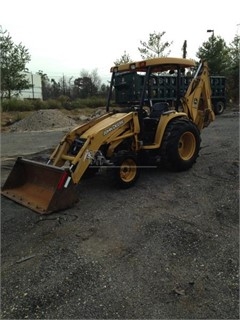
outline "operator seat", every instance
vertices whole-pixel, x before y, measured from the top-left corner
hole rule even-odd
[[[160,118],[160,116],[161,116],[163,112],[165,112],[169,110],[169,104],[166,102],[158,102],[154,104],[150,113],[149,117],[152,118]]]
[[[149,117],[144,118],[143,121],[144,133],[144,137],[145,143],[152,143],[154,140],[155,135],[158,125],[160,117],[164,112],[169,110],[169,104],[166,102],[159,102],[154,104],[151,111],[150,112]]]
[[[150,112],[149,117],[145,117],[144,120],[144,125],[145,127],[148,131],[152,129],[152,127],[156,127],[159,121],[161,115],[165,112],[169,110],[169,104],[166,102],[159,102],[154,104]]]

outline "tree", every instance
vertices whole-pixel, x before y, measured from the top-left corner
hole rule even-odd
[[[124,54],[119,58],[121,59],[117,59],[114,63],[114,65],[117,65],[115,66],[122,64],[126,64],[132,62],[132,59],[131,59],[129,54],[124,51]]]
[[[211,37],[209,37],[208,41],[203,43],[196,54],[196,56],[200,59],[202,59],[207,60],[211,75],[219,75],[226,76],[227,73],[230,56],[229,55],[229,48],[228,48],[224,39],[219,36],[215,37],[213,34]]]
[[[71,89],[73,85],[72,86],[72,81],[73,77],[68,78],[64,75],[59,79],[59,83],[61,95],[66,96],[70,98],[71,98]]]
[[[86,98],[94,96],[96,96],[101,85],[101,80],[99,76],[98,77],[97,69],[95,69],[90,73],[87,71],[83,69],[80,74],[80,77],[74,80],[75,89],[74,92],[75,96],[78,95],[78,97],[82,98]]]
[[[94,85],[90,77],[86,76],[83,76],[83,77],[75,79],[74,83],[79,89],[79,97],[85,99],[83,98],[87,98],[96,95],[97,91],[97,89]]]
[[[230,58],[229,63],[227,74],[229,92],[228,94],[230,99],[234,101],[239,103],[239,85],[240,81],[239,76],[239,69],[240,49],[240,35],[236,34],[233,41],[230,43],[229,50],[229,54]]]
[[[95,93],[94,93],[95,95],[98,91],[99,89],[100,91],[101,83],[101,78],[99,77],[97,69],[95,69],[90,73],[90,77],[93,84],[96,89]]]
[[[106,98],[110,88],[109,85],[107,85],[103,83],[100,88],[99,95],[104,98]]]
[[[0,61],[1,83],[1,99],[6,98],[10,99],[13,95],[20,94],[21,90],[30,88],[30,84],[25,75],[26,70],[26,65],[31,59],[28,50],[21,43],[17,45],[13,42],[11,37],[7,31],[2,31],[2,28],[0,31],[0,46],[1,50]]]
[[[59,82],[55,82],[57,81],[55,79],[51,79],[51,97],[55,99],[59,97],[61,94],[61,87]]]
[[[166,31],[157,33],[154,31],[154,32],[149,34],[149,38],[147,42],[143,41],[139,41],[142,47],[139,47],[138,49],[141,55],[142,59],[146,59],[150,58],[167,56],[171,53],[169,51],[165,53],[166,50],[170,47],[173,42],[162,42],[162,37],[165,35]]]
[[[41,77],[42,90],[42,94],[43,100],[48,100],[46,99],[51,98],[51,86],[49,78],[46,73],[45,73],[41,70],[39,70],[38,73]]]

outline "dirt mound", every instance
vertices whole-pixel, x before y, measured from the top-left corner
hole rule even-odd
[[[68,116],[64,115],[61,111],[57,110],[40,110],[35,112],[23,119],[19,121],[14,123],[10,128],[10,131],[38,131],[53,130],[59,128],[72,128],[76,126],[76,122]]]

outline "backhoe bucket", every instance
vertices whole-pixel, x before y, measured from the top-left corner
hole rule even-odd
[[[66,170],[58,167],[44,164],[30,160],[18,158],[3,187],[1,193],[8,198],[24,206],[29,208],[38,213],[43,214],[47,214],[71,207],[78,199],[77,194],[76,186],[70,182],[67,187],[67,183],[69,175]]]

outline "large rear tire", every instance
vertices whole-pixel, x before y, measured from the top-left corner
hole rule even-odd
[[[138,164],[137,156],[133,153],[125,151],[121,151],[114,157],[113,162],[114,166],[113,171],[113,179],[114,183],[116,186],[124,189],[132,187],[135,184],[139,177],[140,172]]]
[[[165,167],[173,171],[182,171],[190,169],[196,161],[199,154],[201,140],[199,131],[197,127],[189,119],[185,118],[177,118],[170,122],[166,128],[161,149],[161,156],[163,164]]]

